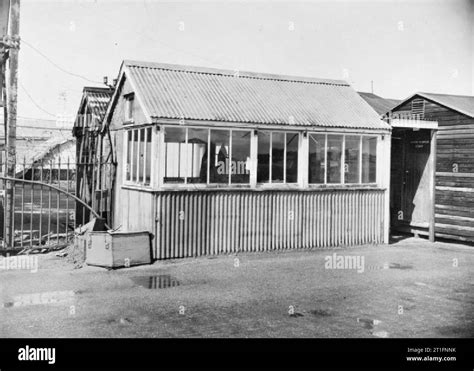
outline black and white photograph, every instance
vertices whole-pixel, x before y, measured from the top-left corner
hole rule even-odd
[[[179,352],[178,339],[192,339],[188,349],[237,348],[232,341],[256,351],[268,341],[283,340],[305,352],[341,352],[334,362],[349,362],[349,349],[370,361],[380,346],[390,367],[474,369],[474,359],[463,351],[473,346],[474,333],[474,0],[253,0],[1,0],[0,5],[0,205],[0,342],[0,367],[53,367],[86,360],[70,360],[73,339],[93,353],[108,343],[107,357],[126,360],[135,339],[147,340],[145,352],[155,364],[161,356],[150,353],[168,347]]]

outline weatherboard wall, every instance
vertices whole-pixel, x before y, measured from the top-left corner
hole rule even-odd
[[[424,98],[424,119],[438,121],[438,130],[436,138],[436,178],[435,201],[435,231],[437,236],[451,238],[464,241],[474,241],[474,118],[468,116]],[[410,112],[412,99],[400,106],[394,112],[404,111]]]

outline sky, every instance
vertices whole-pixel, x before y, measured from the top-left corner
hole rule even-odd
[[[77,113],[83,86],[102,86],[103,77],[108,76],[110,81],[117,76],[122,60],[129,59],[230,69],[236,71],[250,71],[346,80],[358,91],[370,91],[373,80],[374,93],[387,98],[403,99],[418,91],[465,95],[474,95],[474,0],[385,0],[287,1],[111,0],[21,0],[20,34],[23,41],[20,52],[18,116],[54,120],[59,116],[72,118]]]

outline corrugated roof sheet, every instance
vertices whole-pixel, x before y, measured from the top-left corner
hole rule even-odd
[[[113,93],[113,90],[109,88],[85,87],[83,93],[87,101],[87,104],[92,111],[94,115],[98,116],[102,120],[106,112],[108,105]]]
[[[436,102],[449,108],[451,108],[459,112],[467,115],[474,118],[474,96],[450,95],[446,94],[442,94],[426,93],[422,92],[415,94]]]
[[[400,103],[400,100],[392,99],[386,99],[372,93],[363,92],[359,92],[359,94],[376,112],[380,115],[384,115],[393,108]]]
[[[388,125],[382,121],[370,106],[344,81],[240,72],[184,66],[132,61],[124,61],[125,73],[132,82],[146,111],[153,120],[164,118],[246,123],[349,128],[380,129],[389,129]]]

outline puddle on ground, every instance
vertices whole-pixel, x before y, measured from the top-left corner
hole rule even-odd
[[[131,277],[131,279],[135,284],[143,287],[149,289],[163,289],[173,287],[180,286],[180,282],[175,278],[170,275],[150,275],[148,276],[143,276]]]
[[[332,316],[332,313],[326,310],[322,309],[313,309],[315,310],[311,310],[310,313],[315,316],[322,317]]]
[[[62,303],[67,302],[73,299],[76,293],[77,292],[70,290],[65,291],[54,291],[37,293],[14,296],[12,301],[4,303],[3,306],[5,308],[17,307],[21,307],[33,305],[50,304]]]
[[[301,313],[297,312],[293,313],[292,314],[291,312],[290,317],[301,317],[305,316]]]

